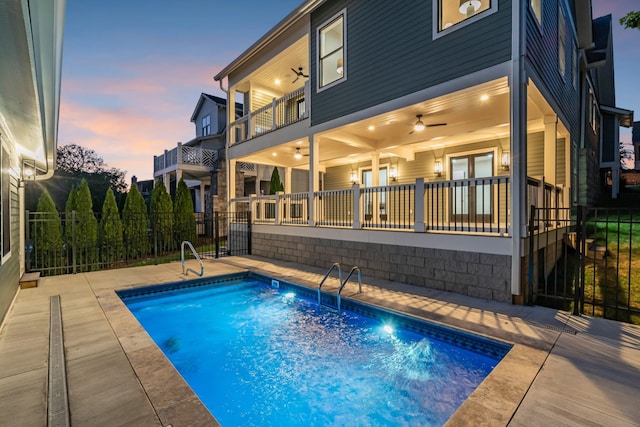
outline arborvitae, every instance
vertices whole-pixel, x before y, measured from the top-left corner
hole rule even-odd
[[[60,264],[63,244],[62,233],[62,227],[60,216],[52,199],[48,191],[45,188],[38,201],[37,208],[36,220],[32,225],[32,230],[31,234],[34,244],[34,252],[31,259],[32,263],[32,268],[43,269],[45,273],[50,272],[56,275],[59,271],[54,268]],[[53,270],[47,270],[53,268]]]
[[[82,272],[92,269],[97,261],[97,242],[98,226],[97,221],[93,212],[93,206],[90,189],[86,181],[83,178],[78,188],[70,194],[69,200],[67,203],[67,212],[71,209],[75,214],[75,223],[73,223],[71,232],[73,233],[72,239],[76,252],[76,262]],[[69,218],[67,218],[67,226],[70,225]]]
[[[69,193],[65,207],[64,235],[64,239],[69,250],[74,247],[74,229],[75,231],[73,220],[73,212],[75,209],[75,202],[77,191],[77,187],[73,187]]]
[[[150,209],[151,228],[154,234],[154,238],[157,239],[158,250],[169,250],[174,249],[173,230],[173,206],[170,195],[168,194],[162,181],[157,181],[151,194]]]
[[[183,179],[180,179],[176,191],[176,196],[174,204],[174,220],[176,240],[178,244],[185,240],[192,242],[196,239],[195,226],[195,220],[194,209],[191,195],[187,186]]]
[[[274,167],[271,178],[270,183],[270,194],[276,194],[276,192],[279,192],[284,191],[284,187],[280,179],[278,169],[277,167]]]
[[[123,250],[123,228],[113,190],[109,187],[104,201],[102,211],[102,216],[100,224],[100,244],[102,260],[110,264],[120,260]]]
[[[127,259],[136,259],[144,257],[148,254],[149,243],[147,229],[147,208],[145,202],[136,185],[132,185],[130,190],[127,194],[123,210],[123,219],[124,239]]]

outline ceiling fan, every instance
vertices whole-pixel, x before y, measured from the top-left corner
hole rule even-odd
[[[425,129],[425,127],[432,127],[445,126],[448,124],[446,123],[439,123],[425,124],[421,119],[423,115],[421,114],[417,114],[416,116],[417,120],[413,126],[415,128],[408,134],[412,134],[415,132],[419,132]]]
[[[303,157],[309,157],[309,154],[303,154],[300,149],[300,147],[296,147],[295,153],[294,154],[294,158],[296,159],[300,159]]]
[[[296,82],[300,77],[306,78],[310,77],[308,75],[303,73],[303,67],[298,67],[298,71],[293,68],[290,69],[296,74],[296,78],[292,81],[292,84]]]

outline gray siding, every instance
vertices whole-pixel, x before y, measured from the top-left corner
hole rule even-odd
[[[11,226],[10,230],[11,236],[11,256],[0,267],[0,324],[8,311],[18,288],[20,276],[19,265],[20,254],[19,203],[18,197],[17,182],[14,177],[10,177],[11,211]]]
[[[539,132],[537,133],[529,134],[527,140],[527,175],[532,177],[541,178],[544,174],[544,132]]]
[[[423,0],[390,1],[386,0],[330,0],[313,12],[311,18],[311,36],[310,51],[312,85],[311,98],[313,107],[311,121],[314,125],[436,85],[509,60],[511,56],[511,1],[499,0],[499,8],[497,12],[436,40],[432,40],[432,13],[431,2]],[[317,71],[316,31],[325,21],[346,7],[347,13],[347,34],[346,38],[347,56],[347,80],[317,94]]]
[[[529,8],[527,12],[526,43],[526,51],[529,64],[542,81],[535,84],[543,84],[554,101],[558,106],[574,140],[578,140],[580,120],[579,97],[579,81],[574,88],[572,78],[573,68],[571,50],[576,44],[571,22],[573,18],[570,12],[565,10],[564,14],[567,23],[566,28],[566,74],[564,78],[560,75],[558,60],[558,0],[543,0],[543,11],[542,28],[538,25],[537,20]]]

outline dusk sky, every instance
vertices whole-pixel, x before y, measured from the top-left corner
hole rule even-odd
[[[63,61],[62,94],[58,145],[75,143],[95,150],[109,166],[127,170],[127,182],[134,174],[141,180],[153,178],[153,156],[175,147],[178,141],[186,142],[195,136],[194,124],[189,121],[201,92],[222,96],[213,76],[301,3],[303,0],[234,0],[157,0],[153,2],[130,0],[67,0]],[[624,30],[618,23],[618,19],[638,4],[628,0],[593,0],[593,18],[611,13],[614,20],[614,48],[616,75],[617,107],[633,109],[640,120],[640,84],[637,79],[640,56],[640,30]],[[621,130],[623,141],[631,141],[630,131]]]

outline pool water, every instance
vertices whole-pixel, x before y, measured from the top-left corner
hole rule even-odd
[[[413,426],[442,425],[493,369],[508,350],[508,346],[496,344],[489,352],[476,352],[466,348],[484,348],[467,336],[455,338],[469,345],[459,346],[415,332],[415,322],[380,311],[372,318],[347,310],[340,311],[317,303],[307,291],[293,286],[275,288],[263,280],[246,278],[207,285],[132,296],[122,295],[124,302],[222,426],[343,426]]]

